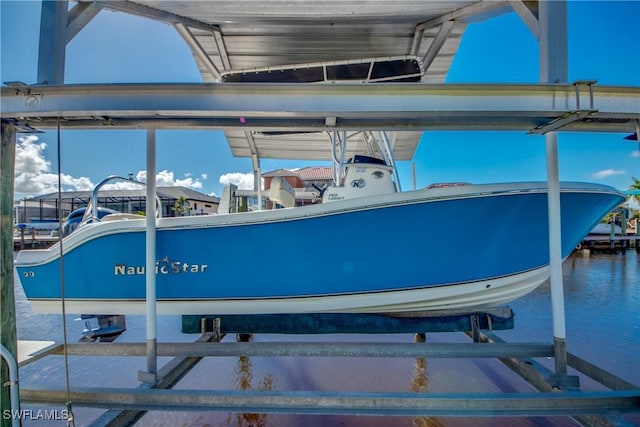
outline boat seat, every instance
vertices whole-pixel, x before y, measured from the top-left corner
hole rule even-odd
[[[280,176],[277,176],[272,179],[270,186],[269,199],[273,202],[277,203],[286,208],[293,207],[295,206],[295,191],[292,186],[288,183],[284,177]]]

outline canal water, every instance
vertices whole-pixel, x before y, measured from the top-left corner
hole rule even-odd
[[[442,393],[448,392],[487,393],[532,391],[529,385],[495,359],[388,358],[314,358],[224,357],[203,359],[176,387],[182,389],[244,390],[298,390],[321,391]],[[634,384],[640,385],[640,262],[637,252],[630,251],[625,254],[592,254],[588,256],[571,255],[563,264],[568,351]],[[149,412],[136,425],[143,426],[572,426],[577,424],[565,417],[525,418],[376,417],[242,414],[214,412]],[[146,370],[146,359],[129,357],[73,357],[69,358],[70,387],[138,387],[137,372]],[[507,342],[551,342],[553,337],[549,285],[545,284],[534,292],[510,304],[516,314],[514,330],[495,332]],[[18,339],[63,341],[61,315],[34,315],[18,285],[16,291]],[[64,358],[51,355],[20,369],[20,385],[25,388],[64,388],[66,383]],[[284,336],[283,335],[255,335],[254,341],[309,341],[412,342],[411,334],[377,335]],[[182,334],[180,316],[161,316],[158,320],[158,342],[192,342],[198,335]],[[127,330],[117,342],[145,342],[144,316],[127,316]],[[75,426],[86,426],[103,413],[103,409],[74,407]],[[469,342],[462,333],[435,333],[427,335],[427,342]],[[68,339],[73,342],[79,338],[81,323],[68,315]],[[43,421],[34,418],[25,420],[23,426],[66,425],[66,421]],[[604,390],[602,386],[586,378],[581,378],[582,391]],[[625,414],[622,419],[640,426],[640,414]],[[553,359],[537,360],[553,370]],[[65,409],[37,406],[24,406],[34,410]],[[159,358],[160,367],[171,359]]]

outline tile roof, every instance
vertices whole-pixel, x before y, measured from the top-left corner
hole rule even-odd
[[[306,167],[298,170],[297,172],[300,179],[305,180],[328,180],[332,179],[333,175],[331,167],[321,166],[316,166],[314,167]]]
[[[294,170],[280,169],[268,172],[262,174],[262,178],[266,178],[280,176],[294,176],[303,181],[322,180],[328,180],[332,179],[332,168],[324,166],[312,166]]]
[[[281,169],[283,168],[268,172],[262,174],[262,177],[265,178],[280,176],[299,176],[297,172],[295,171],[284,169]]]

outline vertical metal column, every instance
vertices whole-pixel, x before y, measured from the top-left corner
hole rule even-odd
[[[261,172],[261,168],[257,167],[254,171],[254,189],[257,193],[258,206],[258,210],[262,210],[263,208],[262,182]]]
[[[38,70],[38,83],[55,84],[64,84],[64,78],[66,51],[66,36],[68,17],[68,1],[50,1],[46,0],[42,2],[39,47]]]
[[[549,242],[551,298],[553,322],[555,369],[556,375],[561,376],[566,375],[567,369],[566,336],[562,265],[560,211],[560,196],[558,154],[558,135],[554,132],[548,132],[546,136],[546,145],[548,196]],[[567,4],[563,1],[551,1],[545,0],[539,2],[540,81],[544,83],[564,83],[568,80],[567,71]]]
[[[18,368],[16,360],[14,356],[4,345],[0,344],[0,351],[3,361],[8,365],[9,375],[9,381],[2,381],[2,388],[7,387],[10,391],[10,406],[5,405],[4,396],[2,401],[3,421],[3,425],[9,423],[4,421],[5,417],[4,414],[5,408],[9,408],[13,411],[18,412],[20,408],[20,404],[18,380]],[[11,416],[11,423],[12,427],[21,427],[21,422],[19,417]]]
[[[392,172],[393,174],[395,187],[397,192],[401,192],[401,186],[394,155],[388,135],[387,131],[380,131],[380,136],[385,153],[386,160],[391,164],[387,165],[393,167]]]
[[[15,128],[11,125],[3,122],[1,126],[0,161],[0,343],[14,359],[17,359],[16,312],[15,304],[13,266],[13,220],[14,174],[16,135]],[[20,410],[19,406],[11,406],[10,388],[3,385],[11,382],[9,367],[5,360],[1,358],[0,365],[0,398],[2,410],[10,408],[14,410]],[[11,420],[0,417],[2,427],[11,425]]]
[[[262,181],[260,159],[258,149],[256,145],[254,140],[253,135],[250,131],[245,131],[245,135],[247,139],[250,148],[252,164],[253,170],[254,182],[253,190],[256,192],[258,200],[258,209],[261,210],[263,209]]]
[[[156,132],[154,128],[147,130],[146,149],[146,164],[147,175],[146,198],[146,261],[145,265],[146,279],[146,324],[147,346],[147,375],[143,377],[143,382],[153,383],[157,383],[157,323],[156,300],[156,276],[155,272],[156,252]]]
[[[555,367],[556,374],[563,375],[567,373],[566,335],[562,269],[560,200],[557,133],[551,132],[546,135],[546,148],[548,195],[549,243],[550,273],[551,299],[553,323]]]
[[[341,137],[339,131],[331,131],[332,154],[333,166],[333,172],[334,185],[338,186],[342,185],[343,174],[343,170],[345,161],[347,142],[347,132],[343,131]],[[339,145],[340,152],[339,157],[336,151]]]

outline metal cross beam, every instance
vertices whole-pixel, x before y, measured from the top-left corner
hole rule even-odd
[[[268,391],[148,390],[113,388],[85,388],[79,387],[72,390],[70,398],[76,406],[81,406],[172,411],[197,410],[257,413],[336,414],[348,415],[439,416],[455,417],[466,416],[521,416],[566,415],[637,411],[640,405],[639,391],[540,393],[490,393],[457,395],[437,393],[383,393],[361,392],[344,393],[330,392]],[[67,400],[67,393],[60,390],[22,389],[20,395],[23,402],[37,404],[64,404]]]
[[[42,129],[55,128],[57,117],[62,117],[62,126],[68,128],[189,128],[244,129],[258,131],[290,130],[311,131],[363,129],[378,130],[509,130],[528,131],[562,118],[569,112],[578,110],[580,100],[576,97],[574,85],[559,84],[499,85],[473,84],[394,84],[368,85],[353,84],[335,85],[257,84],[126,84],[35,86],[2,88],[0,106],[2,120]],[[588,116],[568,122],[556,131],[635,132],[636,120],[640,120],[640,87],[593,86],[593,108]],[[325,117],[337,118],[328,124]]]

